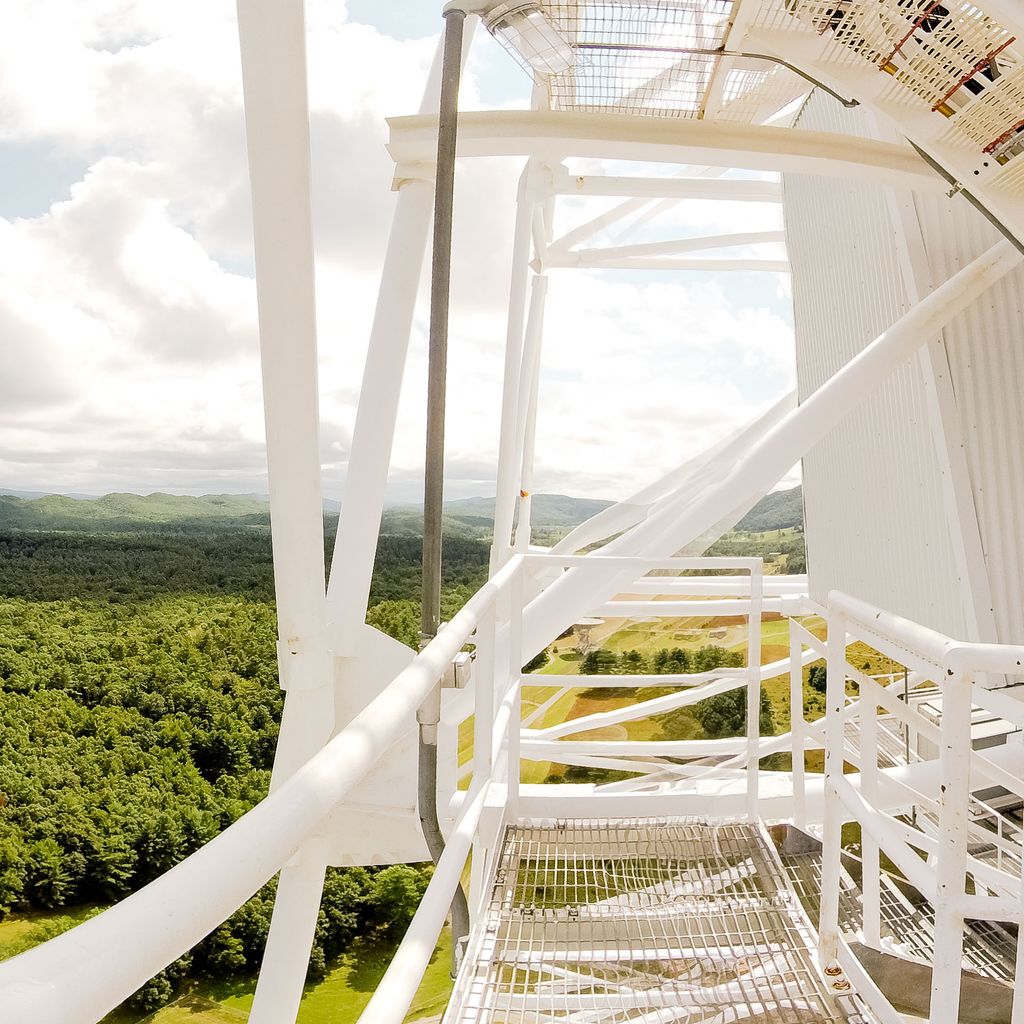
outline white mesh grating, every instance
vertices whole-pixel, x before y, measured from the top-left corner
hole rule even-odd
[[[718,58],[712,55],[683,52],[721,48],[733,0],[643,0],[629,3],[546,0],[542,5],[545,15],[576,52],[575,68],[546,80],[552,109],[577,110],[608,110],[624,113],[644,113],[665,116],[696,116]]]
[[[670,822],[569,822],[558,825],[518,825],[507,830],[480,942],[462,974],[446,1021],[459,1022],[583,1021],[596,1024],[624,1021],[658,1024],[751,1018],[789,1023],[848,1019],[853,1001],[835,1002],[814,966],[809,931],[793,893],[759,828],[743,824],[712,824],[681,820]]]
[[[894,943],[903,955],[928,963],[934,960],[935,924],[934,907],[925,901],[915,905],[900,890],[903,880],[883,871],[880,898],[882,934]],[[1013,982],[1017,943],[1009,932],[993,922],[971,921],[965,926],[963,956],[964,967],[990,978]],[[811,919],[817,919],[820,905],[821,873],[820,854],[781,854],[781,858],[790,882]],[[849,873],[844,871],[840,894],[840,925],[847,933],[854,934],[860,929],[862,916],[861,891]],[[848,863],[853,864],[857,859],[848,855]]]
[[[1008,165],[1024,153],[1024,90],[1021,86],[1022,59],[1018,41],[978,5],[961,0],[762,0],[753,24],[771,31],[821,36],[822,46],[821,63],[839,66],[871,66],[890,76],[889,85],[881,91],[882,102],[890,108],[924,105],[938,115],[953,118],[942,137],[946,143],[993,156],[998,163]],[[1024,171],[1016,167],[1000,175],[996,186],[1008,191],[1024,191]]]
[[[792,87],[793,74],[769,61],[748,62],[738,75],[721,53],[734,7],[734,0],[539,0],[540,11],[559,36],[571,47],[575,58],[571,69],[541,76],[552,109],[635,114],[665,117],[704,117],[709,95],[720,90],[725,120],[746,120],[759,114],[765,104]],[[716,88],[712,86],[719,69],[725,80]],[[751,102],[743,102],[743,88],[749,86]],[[523,55],[512,50],[513,55],[526,66]]]

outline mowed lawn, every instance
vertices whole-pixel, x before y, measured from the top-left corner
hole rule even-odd
[[[299,1024],[354,1024],[365,1007],[389,963],[395,947],[391,945],[357,940],[351,949],[334,963],[324,981],[306,986],[297,1020]],[[255,979],[243,978],[233,982],[195,982],[191,990],[171,1004],[151,1014],[128,1010],[114,1011],[102,1024],[236,1024],[247,1020],[255,988]],[[0,961],[27,950],[100,912],[102,907],[88,906],[10,915],[0,923]],[[445,928],[406,1020],[412,1021],[439,1015],[445,1007],[451,988],[449,973],[451,950],[450,930]]]

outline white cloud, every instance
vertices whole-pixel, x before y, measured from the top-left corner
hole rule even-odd
[[[112,489],[265,489],[254,283],[248,275],[252,244],[234,5],[228,1],[42,0],[7,11],[0,46],[0,139],[13,146],[44,143],[88,162],[89,173],[43,215],[0,223],[0,485],[93,491]],[[791,375],[788,330],[773,283],[756,299],[696,279],[675,283],[587,272],[559,272],[552,281],[539,426],[538,488],[594,494],[622,495],[732,428],[786,386]],[[435,42],[429,39],[400,41],[346,20],[344,3],[316,0],[307,5],[321,375],[322,451],[329,491],[336,494],[347,460],[359,383],[394,198],[384,117],[415,111]],[[452,493],[487,492],[494,484],[516,161],[481,159],[459,166],[450,364],[449,472]],[[410,498],[422,464],[426,312],[423,293],[411,342],[392,475]],[[673,208],[641,238],[776,226],[775,208],[705,203]],[[462,92],[465,107],[479,106],[482,87],[471,72]],[[602,201],[575,204],[569,219],[591,217]]]

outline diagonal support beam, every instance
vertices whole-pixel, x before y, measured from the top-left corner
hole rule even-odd
[[[685,494],[647,518],[645,522],[604,547],[602,554],[642,555],[646,557],[670,556],[738,506],[747,495],[766,493],[798,460],[841,421],[858,402],[958,314],[1020,263],[1023,255],[1008,241],[1002,241],[949,279],[857,355],[788,416],[741,455],[722,477],[693,495]],[[598,565],[572,568],[529,604],[524,615],[524,657],[530,658],[587,610],[628,587],[631,580]]]

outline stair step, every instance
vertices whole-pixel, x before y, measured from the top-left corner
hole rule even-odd
[[[510,1024],[567,1019],[576,1024],[609,1024],[618,1020],[654,1024],[711,1019],[723,1012],[727,1019],[756,1018],[765,1022],[845,1021],[853,1014],[865,1018],[863,1007],[847,996],[838,1000],[817,968],[813,933],[764,830],[754,824],[679,820],[674,821],[522,823],[507,828],[492,880],[489,905],[477,923],[446,1019],[447,1024]]]

